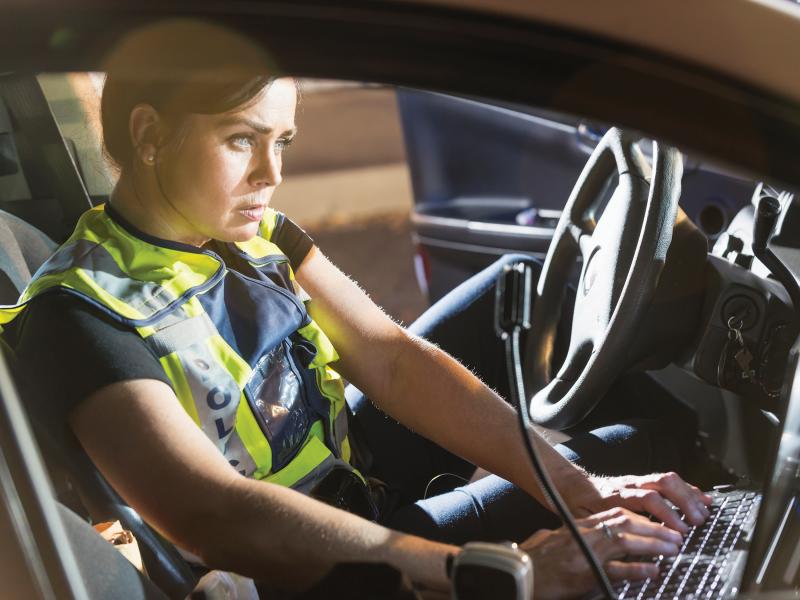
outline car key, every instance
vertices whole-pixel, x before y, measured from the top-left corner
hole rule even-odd
[[[737,321],[736,317],[732,316],[727,322],[728,330],[728,339],[740,348],[732,355],[741,372],[741,378],[746,380],[751,378],[755,375],[755,371],[751,368],[753,356],[747,347],[741,332],[742,320],[738,320],[738,326],[736,325]]]

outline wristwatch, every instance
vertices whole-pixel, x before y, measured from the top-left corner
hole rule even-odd
[[[498,544],[479,542],[471,542],[464,545],[459,552],[448,557],[447,568],[451,583],[451,599],[456,600],[531,600],[533,593],[533,564],[528,554],[518,548],[517,544]]]

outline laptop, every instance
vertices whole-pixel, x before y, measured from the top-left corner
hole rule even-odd
[[[787,380],[784,388],[785,416],[772,455],[772,464],[761,490],[727,486],[718,487],[710,492],[714,500],[709,519],[702,526],[693,528],[687,536],[678,556],[654,559],[661,568],[659,577],[637,582],[620,582],[614,587],[619,599],[659,599],[704,600],[736,598],[799,598],[800,583],[800,343],[792,349],[787,367]]]

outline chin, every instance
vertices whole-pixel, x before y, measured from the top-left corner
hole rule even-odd
[[[242,227],[233,228],[220,231],[215,237],[218,241],[231,243],[248,241],[258,234],[260,223],[255,222]]]

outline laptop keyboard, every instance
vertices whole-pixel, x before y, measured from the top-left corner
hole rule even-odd
[[[731,553],[758,505],[760,494],[752,491],[736,490],[719,494],[712,494],[714,502],[709,508],[711,515],[702,526],[692,528],[686,536],[680,553],[673,557],[658,557],[655,562],[661,567],[659,577],[636,582],[622,581],[614,587],[619,599],[647,600],[652,599],[710,599],[717,598],[723,587]]]

